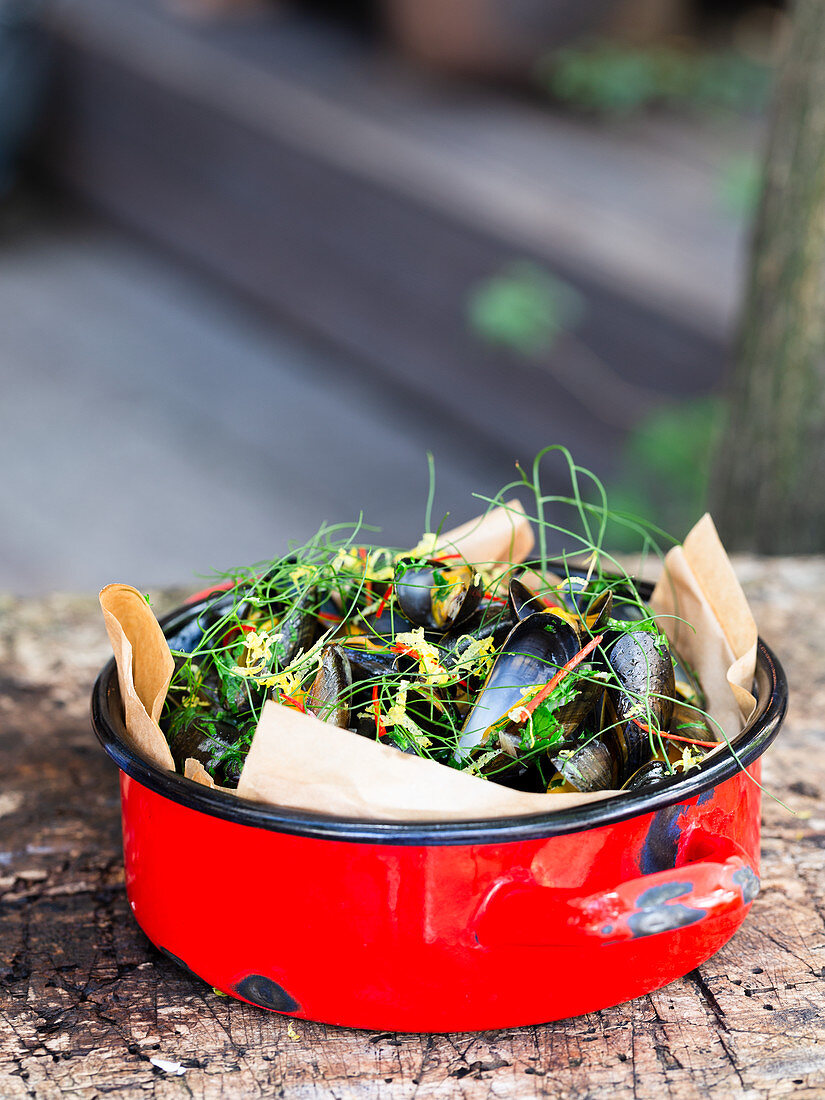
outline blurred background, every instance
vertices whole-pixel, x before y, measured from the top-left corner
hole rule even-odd
[[[430,450],[437,474],[434,516],[459,523],[481,510],[472,493],[493,494],[546,444],[563,443],[607,484],[612,504],[644,514],[682,537],[706,505],[710,456],[720,430],[729,351],[740,304],[749,227],[759,193],[765,117],[777,47],[787,18],[781,6],[744,0],[322,0],[0,0],[0,588],[24,594],[58,588],[82,591],[119,579],[146,588],[280,554],[326,522],[365,518],[390,545],[413,544],[423,530]],[[566,469],[547,464],[545,487],[568,491]]]

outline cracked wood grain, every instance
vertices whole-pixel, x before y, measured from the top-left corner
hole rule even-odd
[[[609,1100],[825,1097],[825,808],[825,756],[822,752],[825,681],[821,618],[811,612],[825,598],[825,560],[784,558],[770,562],[747,558],[737,562],[764,636],[777,650],[789,670],[793,695],[787,726],[765,762],[765,782],[798,816],[766,799],[763,816],[763,889],[738,936],[699,970],[647,997],[599,1013],[547,1025],[479,1034],[413,1035],[361,1032],[294,1020],[297,1039],[289,1037],[288,1020],[219,996],[157,954],[131,919],[123,888],[116,775],[89,731],[87,708],[92,677],[109,654],[94,600],[64,597],[28,602],[0,596],[0,741],[4,781],[0,795],[0,1092],[1,1098],[195,1098],[281,1096],[303,1100],[398,1100],[538,1098]],[[184,1075],[174,1077],[152,1064],[152,1057],[182,1064]],[[561,959],[558,971],[535,980],[569,981]]]

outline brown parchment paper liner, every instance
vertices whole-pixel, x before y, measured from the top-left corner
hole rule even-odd
[[[99,597],[106,627],[116,660],[121,696],[124,706],[126,728],[136,750],[160,768],[174,770],[174,762],[168,743],[158,723],[174,668],[174,662],[167,642],[154,614],[142,594],[130,585],[114,583],[101,590]]]
[[[601,800],[618,793],[610,790],[591,794],[536,794],[516,791],[372,741],[271,701],[265,705],[240,778],[236,794],[255,801],[330,815],[392,821],[463,820],[550,812]],[[670,551],[665,561],[665,571],[650,600],[660,625],[698,674],[708,700],[708,710],[730,739],[736,736],[756,703],[748,690],[755,669],[756,629],[751,613],[709,516],[704,516],[682,544]],[[454,548],[473,564],[525,561],[533,548],[533,533],[520,505],[515,501],[442,536],[437,546]],[[214,788],[213,781],[197,761],[186,760],[185,776]],[[157,646],[157,635],[146,632],[146,642]],[[679,622],[686,619],[694,629]]]
[[[757,629],[749,606],[709,514],[704,514],[685,539],[683,545],[672,548],[666,557],[664,574],[654,589],[650,603],[659,624],[679,652],[696,671],[707,699],[707,710],[731,739],[736,735],[755,709],[756,701],[750,690],[755,672]]]

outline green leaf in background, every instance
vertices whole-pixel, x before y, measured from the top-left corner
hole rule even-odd
[[[764,109],[770,88],[772,71],[769,65],[733,50],[709,51],[698,48],[663,46],[635,47],[608,41],[597,41],[589,44],[556,50],[542,59],[536,69],[536,81],[552,97],[571,106],[606,116],[621,117],[655,105],[706,111],[728,111],[741,114],[758,114]]]
[[[707,507],[711,458],[725,421],[726,405],[721,398],[709,396],[663,406],[650,412],[629,434],[625,443],[619,470],[615,479],[609,486],[611,506],[616,511],[635,513],[680,535],[686,532]],[[611,539],[620,547],[624,541],[623,533],[614,525],[611,529]]]
[[[584,300],[574,288],[538,265],[528,261],[518,261],[473,288],[470,293],[467,306],[469,327],[478,336],[491,343],[507,347],[522,354],[531,355],[551,349],[560,334],[576,327],[584,313]]]
[[[753,155],[740,155],[730,158],[724,166],[717,182],[717,196],[720,207],[727,213],[738,218],[750,218],[755,212],[761,195],[764,179],[762,164]]]

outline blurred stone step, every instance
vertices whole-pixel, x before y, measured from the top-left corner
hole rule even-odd
[[[248,297],[363,363],[379,384],[431,401],[436,411],[498,449],[528,456],[553,441],[587,453],[598,473],[609,471],[632,415],[617,417],[604,398],[611,381],[665,397],[704,393],[718,382],[724,361],[723,338],[735,298],[736,232],[706,214],[712,172],[689,147],[690,135],[597,132],[501,94],[428,83],[359,43],[277,9],[234,21],[205,24],[181,21],[148,0],[71,0],[55,19],[58,70],[43,160],[68,186],[115,217],[232,284]],[[473,288],[515,258],[532,259],[575,287],[586,305],[574,339],[533,360],[485,346],[467,325],[467,303]]]

